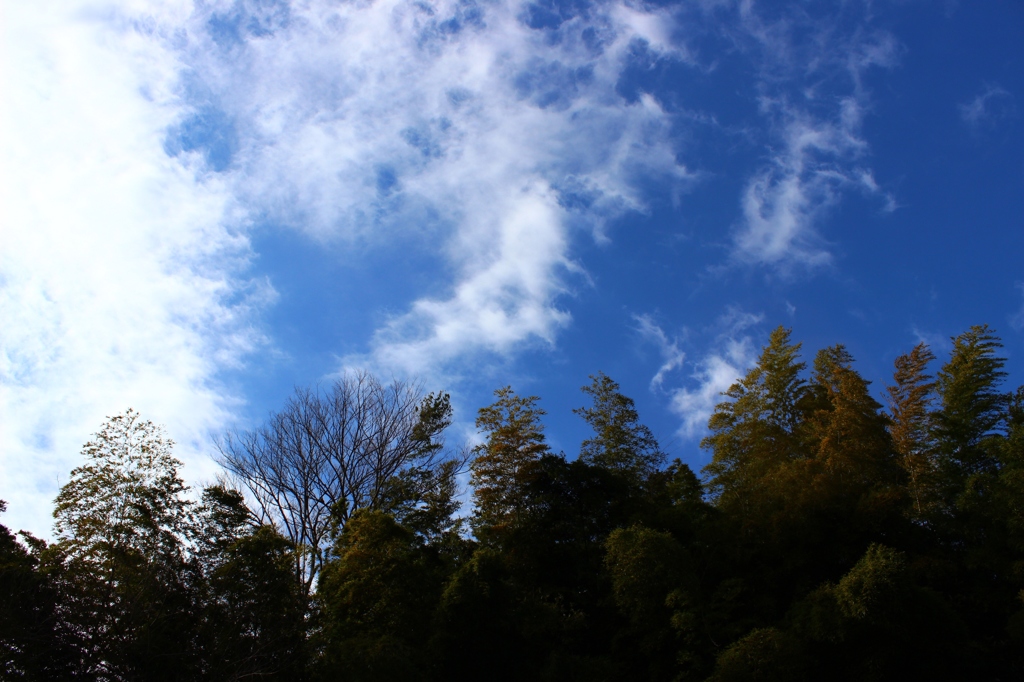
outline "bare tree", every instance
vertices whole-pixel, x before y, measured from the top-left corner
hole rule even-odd
[[[298,388],[280,412],[271,414],[264,424],[254,430],[228,434],[219,445],[219,462],[233,478],[250,493],[260,522],[274,523],[299,549],[295,575],[310,592],[323,563],[332,527],[343,525],[356,508],[376,508],[383,502],[389,481],[407,468],[432,468],[444,462],[443,431],[451,423],[451,408],[448,394],[424,394],[418,385],[397,380],[384,385],[369,373],[361,372],[345,376],[327,387]]]

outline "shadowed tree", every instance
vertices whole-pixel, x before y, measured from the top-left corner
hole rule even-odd
[[[806,366],[798,360],[800,345],[790,343],[790,330],[780,327],[773,331],[755,366],[725,392],[726,400],[718,404],[709,420],[710,435],[701,440],[701,447],[712,451],[712,461],[703,469],[708,476],[708,489],[720,509],[735,516],[741,522],[761,526],[768,522],[787,504],[792,462],[808,458],[799,429],[805,416],[809,394],[806,383],[799,375]]]
[[[580,460],[589,464],[605,467],[622,475],[635,485],[639,485],[664,463],[665,457],[649,428],[639,422],[639,417],[632,400],[619,392],[620,385],[604,374],[591,375],[592,383],[580,389],[592,398],[593,407],[573,409],[574,413],[582,417],[593,428],[594,436],[581,443]]]
[[[1008,528],[1010,548],[1018,556],[1024,558],[1024,386],[1020,386],[1012,395],[1007,409],[1007,435],[1000,458],[1002,466],[1000,477],[1002,503]],[[1021,638],[1024,639],[1024,613],[1022,613],[1021,626]]]
[[[486,441],[474,449],[475,456],[471,465],[471,477],[477,508],[473,521],[474,528],[480,540],[495,541],[521,518],[526,511],[528,503],[526,492],[529,483],[535,475],[540,458],[549,452],[540,418],[546,413],[535,405],[539,398],[535,396],[523,397],[516,395],[510,386],[495,390],[496,402],[480,410],[475,425],[486,437]]]
[[[998,467],[998,459],[991,445],[999,427],[1003,425],[1008,396],[998,389],[1006,374],[1003,370],[1005,360],[996,354],[1003,345],[986,324],[971,328],[953,339],[953,349],[949,359],[938,373],[937,388],[940,406],[934,415],[933,433],[939,444],[938,450],[939,462],[948,486],[952,486],[947,493],[956,496],[973,474],[994,472]]]
[[[642,655],[635,665],[645,665],[647,670],[635,670],[634,679],[666,680],[675,678],[679,663],[676,648],[676,634],[671,626],[672,605],[684,603],[696,592],[697,582],[693,560],[689,553],[670,533],[635,525],[613,531],[605,542],[605,563],[609,574],[614,602],[629,622],[628,636],[620,642],[631,648],[637,648]]]
[[[260,522],[276,524],[297,549],[296,578],[311,593],[328,545],[332,519],[344,526],[349,514],[358,509],[380,507],[392,478],[411,466],[428,470],[442,461],[443,431],[451,422],[451,405],[447,394],[423,395],[416,385],[395,380],[386,386],[366,372],[346,376],[324,389],[298,389],[282,411],[271,415],[264,425],[252,431],[228,435],[220,447],[219,462],[251,496]]]
[[[415,680],[429,678],[427,642],[433,614],[440,595],[442,580],[440,565],[431,554],[424,552],[415,534],[382,511],[363,509],[353,514],[339,536],[331,559],[324,567],[317,595],[322,615],[321,648],[323,652],[320,675],[324,679],[343,679],[356,681]]]
[[[885,416],[881,411],[881,405],[870,395],[869,384],[852,367],[853,358],[843,346],[837,345],[820,351],[816,356],[813,386],[818,405],[808,418],[806,428],[814,463],[810,506],[799,511],[808,518],[823,517],[842,531],[822,529],[821,543],[829,542],[835,547],[840,565],[848,565],[868,542],[879,539],[895,522],[901,513],[903,494],[899,486],[900,472]],[[818,553],[825,554],[823,545]]]
[[[23,545],[5,525],[0,524],[0,680],[64,680],[83,679],[79,654],[82,643],[73,631],[65,627],[61,616],[60,594],[42,565],[41,556],[46,549],[46,543],[22,531]],[[6,502],[0,499],[0,513],[6,512]]]
[[[892,442],[886,427],[887,423],[880,404],[869,394],[869,383],[852,368],[853,358],[842,344],[821,350],[815,358],[814,385],[822,405],[810,418],[810,436],[816,447],[815,456],[842,488],[863,493],[863,486],[880,481],[892,481],[894,469]]]
[[[177,473],[181,463],[170,454],[173,445],[160,428],[131,411],[110,418],[82,451],[87,463],[74,469],[56,499],[55,520],[56,544],[49,549],[47,561],[62,593],[62,614],[72,629],[84,636],[83,670],[100,679],[137,679],[158,680],[195,679],[199,663],[194,644],[196,635],[195,566],[188,561],[187,548],[194,535],[194,504],[187,497],[187,488]]]
[[[306,672],[306,597],[293,577],[294,546],[272,526],[255,523],[239,492],[216,486],[204,490],[200,515],[200,529],[196,549],[203,573],[201,643],[204,677],[211,680],[303,680]]]
[[[936,358],[926,344],[920,342],[911,352],[900,356],[895,360],[894,385],[886,387],[886,395],[890,416],[889,429],[900,464],[906,475],[908,492],[913,508],[913,518],[922,521],[935,498],[934,488],[936,471],[935,454],[935,442],[931,430],[931,410],[935,395],[935,381],[927,372],[927,366]]]

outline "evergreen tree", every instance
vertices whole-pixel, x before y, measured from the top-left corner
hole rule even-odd
[[[252,678],[301,681],[306,675],[305,619],[307,614],[305,593],[293,575],[294,546],[273,527],[256,523],[239,492],[214,485],[204,490],[200,519],[200,533],[197,549],[204,579],[201,601],[201,640],[199,644],[203,657],[203,676],[210,680],[236,680]]]
[[[473,523],[479,538],[487,540],[495,539],[516,523],[526,510],[528,503],[526,492],[527,485],[536,473],[539,459],[550,451],[544,438],[541,417],[546,413],[536,406],[538,396],[523,397],[516,395],[509,385],[496,391],[497,400],[492,405],[480,409],[476,425],[486,436],[486,441],[474,449],[475,457],[471,465],[471,476],[477,507]]]
[[[458,476],[463,470],[465,461],[461,459],[452,459],[430,468],[412,467],[393,477],[385,488],[379,504],[380,510],[392,516],[400,525],[413,531],[421,542],[432,546],[439,551],[458,552],[463,544],[460,533],[464,522],[455,516],[460,508]]]
[[[392,517],[381,511],[363,509],[352,514],[336,542],[331,559],[324,566],[318,592],[322,621],[320,678],[360,681],[428,679],[430,628],[441,590],[440,564],[423,550],[414,533],[398,524]]]
[[[701,447],[712,451],[712,461],[703,469],[708,476],[708,488],[718,507],[747,521],[759,523],[770,519],[785,501],[790,464],[807,457],[799,432],[806,412],[809,393],[805,380],[799,376],[806,366],[797,360],[801,344],[790,343],[791,331],[780,326],[773,331],[755,366],[723,394],[728,399],[717,405],[709,421],[710,435],[702,440]]]
[[[671,626],[673,606],[691,602],[696,595],[698,582],[693,560],[687,551],[670,533],[636,525],[612,531],[605,543],[606,555],[605,560],[611,583],[614,603],[630,623],[617,644],[634,650],[642,655],[635,664],[647,669],[634,671],[634,679],[666,680],[675,678],[679,663],[676,648],[676,634]]]
[[[60,489],[54,513],[57,543],[47,551],[48,569],[58,582],[64,614],[70,628],[86,640],[83,667],[86,674],[105,679],[175,680],[196,678],[199,661],[196,650],[195,566],[188,561],[187,546],[194,533],[193,503],[186,498],[187,488],[177,473],[181,463],[171,455],[172,444],[160,428],[131,411],[110,418],[82,451],[88,462],[72,471],[70,481]]]
[[[1024,386],[1020,386],[1010,398],[1007,413],[1007,434],[1000,456],[1001,467],[1000,478],[1000,487],[1001,505],[1004,510],[1008,528],[1010,549],[1016,556],[1024,559]],[[1024,626],[1024,615],[1022,616],[1022,626]],[[1024,627],[1020,633],[1024,636]]]
[[[934,417],[933,434],[939,442],[938,455],[947,481],[955,487],[961,487],[972,474],[995,471],[998,467],[998,459],[987,438],[995,435],[1004,422],[1008,396],[998,389],[1006,374],[1003,370],[1005,359],[996,355],[1003,344],[987,325],[971,326],[971,329],[952,339],[953,347],[950,358],[938,374],[937,388],[940,406]]]
[[[881,406],[869,393],[869,383],[852,368],[853,359],[844,346],[838,345],[821,350],[815,357],[813,383],[820,407],[808,418],[808,437],[812,440],[813,455],[817,465],[818,487],[830,499],[821,501],[828,506],[840,505],[845,508],[845,514],[870,514],[887,513],[878,506],[893,508],[898,499],[897,486],[898,470],[885,416],[881,412]]]
[[[899,356],[895,361],[894,384],[886,389],[890,417],[889,431],[902,468],[906,475],[908,495],[913,506],[913,518],[923,520],[935,497],[934,487],[936,474],[935,441],[931,429],[931,413],[936,384],[926,368],[936,358],[926,344],[920,342],[910,353]]]
[[[635,485],[639,485],[663,464],[665,457],[649,428],[639,422],[639,417],[632,400],[619,392],[620,385],[603,373],[591,376],[592,383],[580,389],[590,396],[594,407],[574,409],[574,413],[582,417],[593,428],[594,436],[581,443],[580,460],[616,471]]]
[[[42,567],[41,557],[46,549],[46,543],[22,531],[23,545],[6,526],[0,524],[0,680],[64,680],[83,679],[78,653],[82,644],[72,631],[65,627],[60,616],[60,594]],[[6,512],[6,502],[0,499],[0,513]]]

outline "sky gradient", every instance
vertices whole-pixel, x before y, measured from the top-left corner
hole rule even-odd
[[[1024,380],[1024,4],[1010,0],[983,2],[609,2],[178,0],[65,0],[51,4],[4,2],[0,272],[0,497],[10,503],[4,524],[49,536],[51,502],[103,418],[131,407],[166,427],[191,483],[212,481],[214,441],[228,429],[253,426],[294,390],[359,367],[451,392],[457,415],[449,443],[473,441],[475,412],[503,384],[541,397],[552,447],[574,457],[587,426],[573,413],[589,374],[601,371],[618,380],[668,453],[699,469],[709,459],[697,445],[717,396],[751,364],[772,327],[790,325],[808,360],[823,346],[845,342],[880,397],[895,357],[926,339],[942,361],[952,335],[988,322],[1004,340],[1010,388]]]

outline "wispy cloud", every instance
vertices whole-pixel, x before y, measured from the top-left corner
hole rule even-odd
[[[683,420],[679,432],[687,438],[692,438],[704,432],[715,406],[722,401],[722,394],[752,366],[757,356],[753,342],[749,336],[743,336],[739,338],[723,338],[715,350],[711,351],[696,363],[696,370],[692,377],[697,385],[692,388],[680,388],[673,393],[670,408]]]
[[[689,377],[689,385],[671,390],[670,409],[681,418],[680,434],[689,439],[703,433],[714,408],[722,399],[722,394],[752,366],[758,356],[750,330],[763,321],[764,315],[751,313],[731,305],[718,319],[710,332],[713,339],[707,352],[693,364],[694,370]],[[641,333],[664,348],[663,356],[668,358],[651,382],[652,389],[661,387],[666,372],[682,365],[684,355],[675,341],[670,343],[663,331],[648,318],[639,318]]]
[[[871,30],[866,17],[851,21],[844,32],[840,16],[816,18],[796,9],[770,21],[763,18],[754,3],[740,3],[737,43],[761,54],[761,111],[773,132],[766,164],[751,176],[741,197],[742,217],[734,238],[734,257],[741,262],[772,266],[787,272],[795,267],[814,269],[832,263],[832,250],[819,229],[829,209],[838,202],[844,189],[856,188],[885,198],[885,210],[895,210],[895,199],[880,188],[871,171],[860,164],[869,149],[859,130],[870,99],[863,77],[870,68],[894,66],[901,49],[889,33]],[[848,82],[845,95],[823,94],[823,82]],[[807,41],[807,33],[817,37]]]
[[[232,420],[240,399],[218,382],[223,369],[243,366],[254,350],[274,343],[261,332],[260,313],[275,300],[272,283],[250,278],[252,229],[287,230],[385,261],[390,253],[415,247],[434,261],[432,286],[364,333],[365,353],[338,361],[423,374],[481,354],[509,356],[529,344],[553,344],[570,320],[571,290],[589,278],[572,245],[580,238],[616,239],[609,227],[627,211],[647,211],[650,186],[673,194],[692,186],[699,174],[681,159],[677,110],[648,92],[620,93],[627,74],[670,62],[715,75],[684,41],[690,30],[725,34],[758,70],[765,153],[745,185],[734,244],[735,260],[781,268],[823,265],[831,258],[820,220],[849,188],[885,195],[864,161],[869,151],[859,129],[870,99],[862,77],[869,69],[894,63],[899,46],[858,18],[842,36],[796,12],[767,22],[754,2],[711,1],[671,10],[616,0],[552,10],[523,0],[478,3],[467,0],[353,2],[264,0],[70,1],[55,6],[24,3],[6,8],[9,62],[3,137],[3,248],[0,255],[0,408],[6,420],[0,438],[0,496],[10,500],[10,523],[45,517],[58,480],[75,463],[79,447],[105,416],[131,406],[167,425],[195,480],[211,470],[204,435]],[[751,342],[735,325],[696,366],[695,385],[671,394],[685,424],[699,424],[726,377],[743,369]],[[651,386],[666,385],[687,359],[680,341],[638,317],[639,331],[658,346],[662,361]],[[840,95],[820,84],[844,78]]]
[[[935,331],[923,330],[915,326],[910,329],[917,343],[923,343],[929,346],[933,351],[948,352],[952,350],[952,343],[950,335]]]
[[[680,342],[678,338],[669,338],[668,334],[658,325],[650,315],[645,314],[641,315],[634,315],[634,319],[637,324],[637,331],[644,340],[655,345],[658,349],[662,363],[650,382],[650,390],[660,389],[667,374],[682,367],[685,361],[686,355],[680,348]]]
[[[966,125],[972,129],[1007,118],[1014,114],[1013,97],[1011,93],[997,84],[989,83],[973,98],[968,101],[958,105],[960,116]]]
[[[664,188],[686,187],[694,176],[676,157],[671,117],[648,92],[626,100],[615,90],[631,59],[688,61],[670,13],[625,2],[599,3],[566,16],[537,14],[530,3],[415,2],[403,0],[357,3],[227,0],[104,4],[81,0],[44,9],[27,4],[6,11],[14,26],[8,58],[20,68],[10,73],[4,134],[4,250],[0,256],[2,332],[3,483],[13,525],[44,517],[58,479],[74,465],[79,446],[107,415],[132,406],[167,425],[195,479],[213,470],[203,452],[206,433],[231,421],[238,399],[217,382],[223,369],[240,366],[254,349],[271,342],[259,331],[259,312],[275,298],[272,284],[247,279],[250,229],[291,229],[385,259],[389,250],[424,246],[436,261],[437,285],[367,335],[368,354],[351,360],[421,373],[474,353],[507,354],[528,343],[551,343],[571,317],[559,300],[584,270],[571,256],[571,241],[585,230],[600,241],[611,218],[647,207],[638,179],[658,178]]]
[[[846,101],[849,112],[840,124],[818,121],[797,111],[788,102],[768,102],[764,107],[779,110],[787,119],[781,149],[773,156],[771,165],[754,176],[748,184],[742,199],[743,225],[736,237],[737,256],[742,260],[774,265],[798,264],[810,267],[825,265],[831,261],[831,255],[816,228],[816,221],[837,201],[840,187],[853,182],[850,172],[833,161],[859,154],[865,145],[853,132],[859,121],[858,107],[852,99]]]
[[[551,342],[570,316],[558,303],[570,273],[582,271],[569,255],[574,226],[585,224],[599,240],[609,218],[646,205],[634,179],[641,173],[686,185],[693,177],[673,153],[670,118],[650,94],[625,104],[614,88],[634,49],[644,50],[658,58],[685,60],[686,54],[671,39],[671,16],[621,3],[600,3],[575,16],[536,15],[537,7],[517,2],[480,5],[451,1],[431,3],[386,0],[370,4],[309,3],[262,15],[246,4],[208,5],[192,16],[181,56],[193,76],[185,95],[199,112],[213,110],[238,141],[225,170],[238,196],[268,219],[298,228],[319,239],[343,240],[359,248],[386,250],[415,237],[434,245],[439,268],[453,274],[442,294],[414,301],[373,334],[369,356],[348,359],[419,371],[475,351],[505,353],[531,341]]]
[[[205,434],[229,420],[237,401],[216,379],[220,368],[239,365],[264,340],[253,315],[274,296],[271,287],[244,277],[250,246],[238,226],[237,206],[224,182],[197,169],[192,159],[169,160],[163,146],[165,131],[183,111],[174,91],[180,63],[162,42],[146,34],[163,21],[181,18],[183,8],[161,7],[159,21],[143,27],[125,25],[95,13],[87,2],[44,7],[27,2],[5,8],[6,18],[18,31],[7,31],[6,58],[18,67],[6,71],[2,150],[3,160],[0,286],[0,495],[10,503],[6,524],[46,534],[52,497],[78,459],[81,446],[106,417],[130,407],[167,426],[192,481],[212,474]]]

